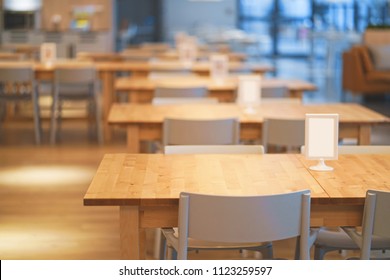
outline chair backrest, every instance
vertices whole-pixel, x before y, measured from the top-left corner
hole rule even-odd
[[[93,96],[97,96],[98,82],[97,76],[97,72],[93,64],[89,63],[76,63],[71,66],[67,65],[63,67],[59,67],[55,69],[54,76],[55,83],[54,84],[54,89],[55,93],[63,98],[68,97],[76,98],[85,99],[87,95],[91,97]]]
[[[262,133],[263,131],[263,145],[267,153],[268,144],[280,146],[293,147],[301,147],[305,142],[305,125],[304,120],[286,119],[270,119],[264,119]]]
[[[154,93],[154,97],[161,97],[180,98],[197,98],[206,97],[208,93],[208,91],[206,87],[200,86],[195,86],[193,87],[158,87],[156,88]]]
[[[169,145],[164,147],[164,153],[167,154],[264,154],[264,149],[262,145],[173,145]]]
[[[213,242],[231,242],[235,243],[275,241],[300,236],[301,258],[309,259],[309,236],[310,214],[310,190],[301,191],[275,195],[253,196],[222,196],[187,193],[181,193],[179,204],[179,242],[178,259],[185,259],[187,255],[188,238]]]
[[[390,222],[389,218],[390,208],[390,192],[379,191],[375,190],[368,190],[366,196],[362,226],[362,238],[361,259],[369,259],[370,255],[372,237],[373,235],[388,238],[390,244]]]
[[[277,87],[262,87],[261,92],[261,97],[277,98],[285,98],[289,96],[288,94],[289,92],[288,88],[284,86],[279,86]]]
[[[55,81],[56,83],[65,84],[90,84],[95,82],[97,78],[96,71],[95,67],[85,65],[87,66],[66,67],[62,68],[60,67],[55,70]]]
[[[302,104],[302,100],[299,98],[285,97],[281,98],[275,97],[262,97],[261,99],[261,103],[271,103],[288,104]]]
[[[340,145],[342,146],[338,146],[338,154],[390,154],[390,146],[372,145]],[[305,146],[301,146],[301,153],[304,154],[305,150]]]
[[[13,100],[27,100],[34,97],[33,95],[24,93],[31,93],[31,90],[36,90],[36,85],[34,77],[34,72],[32,66],[26,65],[10,65],[4,66],[0,64],[0,98],[10,101]]]
[[[169,145],[220,145],[239,144],[239,123],[237,119],[233,118],[223,119],[201,120],[175,119],[165,118],[163,124],[163,142],[164,146]]]
[[[216,98],[212,98],[206,97],[202,98],[180,97],[174,98],[176,97],[154,97],[152,100],[152,104],[155,105],[179,104],[189,104],[187,103],[196,104],[216,104],[220,101]]]
[[[149,79],[157,80],[160,79],[173,78],[177,78],[179,79],[183,77],[187,78],[192,77],[197,78],[195,77],[199,77],[197,74],[187,70],[182,70],[180,71],[151,71],[148,76]]]
[[[22,66],[13,65],[11,66],[2,66],[0,63],[0,83],[9,82],[13,83],[17,82],[18,83],[29,82],[33,81],[34,76],[34,72],[32,66],[26,66],[28,65]]]

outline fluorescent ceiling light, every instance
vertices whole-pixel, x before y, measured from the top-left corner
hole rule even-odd
[[[35,11],[40,9],[42,5],[42,0],[5,0],[4,3],[4,10],[13,11]]]

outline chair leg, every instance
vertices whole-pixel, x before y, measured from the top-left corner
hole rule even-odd
[[[176,250],[173,250],[173,248],[169,246],[167,248],[167,252],[166,256],[167,254],[167,259],[172,260],[173,258],[173,252]]]
[[[162,235],[164,234],[161,234],[160,253],[160,260],[164,260],[167,253],[167,242],[164,236]]]
[[[41,135],[42,131],[41,124],[40,112],[39,101],[39,96],[37,91],[38,90],[33,88],[32,91],[33,106],[34,110],[33,116],[34,120],[35,136],[35,141],[37,145],[40,145],[41,143]]]
[[[5,102],[1,102],[0,100],[0,121],[3,121],[5,119],[6,113],[6,106]]]
[[[165,239],[162,233],[161,228],[156,228],[155,230],[155,234],[154,253],[154,258],[157,259],[164,259],[164,254],[165,248],[164,248],[166,244]]]
[[[317,260],[323,260],[326,253],[326,252],[327,251],[322,248],[318,246],[315,246],[314,251],[314,259]]]
[[[57,126],[57,118],[59,102],[58,97],[58,93],[56,92],[54,92],[53,96],[51,112],[51,119],[50,138],[50,142],[53,146],[56,142]]]
[[[87,111],[88,117],[87,115],[88,125],[88,135],[89,139],[92,139],[95,135],[97,130],[96,117],[96,113],[95,102],[89,101],[87,103]],[[92,121],[92,115],[94,116]],[[96,136],[97,138],[97,135]]]
[[[261,251],[263,259],[273,259],[273,246],[274,245],[270,244],[268,245],[264,248],[261,249]]]
[[[101,107],[99,93],[98,94],[95,90],[95,108],[96,120],[97,138],[99,144],[102,145],[104,140],[103,139],[102,120]]]
[[[299,260],[300,258],[300,237],[297,237],[296,240],[295,251],[294,258],[295,260]]]

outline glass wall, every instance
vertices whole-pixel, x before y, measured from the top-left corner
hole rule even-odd
[[[332,40],[344,39],[347,43],[353,43],[357,41],[359,37],[357,35],[362,33],[368,25],[383,25],[390,24],[389,1],[385,0],[264,0],[260,1],[256,0],[238,0],[239,14],[239,28],[258,37],[262,54],[271,55],[302,56],[325,53],[327,47],[325,42],[332,42]]]

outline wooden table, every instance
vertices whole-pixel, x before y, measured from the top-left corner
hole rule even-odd
[[[114,84],[117,72],[131,72],[133,76],[141,76],[146,77],[151,71],[172,70],[181,70],[186,68],[180,63],[159,63],[137,62],[94,62],[99,73],[99,76],[102,82],[102,99],[103,113],[105,140],[109,142],[111,135],[107,126],[107,119],[111,105],[115,100],[115,95]],[[54,70],[57,64],[63,65],[67,64],[71,67],[77,63],[77,61],[60,61],[52,65],[47,65],[40,63],[35,63],[36,78],[39,80],[47,80],[52,81],[54,76]],[[254,72],[263,74],[265,72],[273,70],[271,66],[263,64],[251,64],[233,63],[230,65],[231,69],[242,70],[244,69],[254,71]],[[209,72],[209,63],[196,63],[190,68],[196,72],[205,74]]]
[[[316,163],[305,160],[302,155],[282,154],[250,155],[173,155],[151,154],[107,154],[103,159],[84,197],[84,205],[101,206],[107,205],[119,206],[120,224],[121,255],[123,259],[141,259],[145,257],[145,228],[174,227],[178,224],[178,205],[179,195],[181,191],[223,195],[262,195],[282,193],[306,189],[311,190],[311,226],[359,226],[361,222],[365,193],[369,189],[378,189],[390,191],[390,155],[343,155],[336,161],[330,161],[326,163],[336,169],[331,172],[322,172],[308,171],[307,167]]]
[[[257,112],[254,114],[249,114],[245,113],[245,108],[236,104],[226,104],[161,105],[141,104],[114,104],[111,109],[108,119],[108,123],[112,125],[121,125],[126,127],[127,131],[127,140],[128,152],[132,152],[136,153],[140,151],[140,142],[143,140],[162,140],[162,124],[165,117],[177,118],[200,119],[228,118],[233,117],[240,119],[240,140],[257,140],[262,139],[262,123],[265,118],[280,117],[292,119],[304,119],[306,113],[339,113],[339,138],[357,138],[360,145],[365,145],[370,144],[371,127],[376,124],[385,123],[389,123],[390,119],[369,109],[357,104],[309,104],[311,105],[297,104],[265,103],[256,107]]]
[[[0,62],[3,61],[17,61],[22,59],[23,58],[23,54],[19,53],[4,52],[0,52]]]
[[[126,72],[131,72],[132,76],[136,76],[147,77],[151,71],[180,71],[187,70],[198,74],[202,76],[208,76],[210,72],[210,62],[195,62],[191,65],[186,65],[178,61],[153,61],[149,62],[143,61],[126,61],[124,62],[101,62],[97,63],[97,68],[101,70],[119,72],[119,71]],[[271,65],[259,63],[252,63],[231,62],[229,65],[229,71],[235,72],[240,71],[246,71],[263,75],[266,72],[273,71],[274,69]]]
[[[390,154],[361,154],[355,155],[352,154],[348,155],[339,155],[339,159],[334,161],[326,161],[327,165],[331,166],[335,169],[330,172],[313,171],[309,170],[311,174],[329,196],[329,200],[321,205],[315,206],[319,214],[314,214],[316,218],[322,219],[319,224],[333,226],[357,226],[361,225],[364,201],[367,190],[372,189],[386,191],[390,191]],[[307,160],[301,155],[300,160],[304,165],[307,168],[316,164],[316,162]],[[322,216],[321,212],[329,214],[328,216]],[[321,218],[316,216],[321,214]]]
[[[197,55],[197,60],[208,60],[211,55],[215,53],[216,54],[226,55],[229,61],[242,62],[247,60],[248,55],[244,53],[236,52],[221,52],[203,51],[199,51]],[[177,60],[181,57],[179,53],[176,49],[172,49],[174,50],[167,51],[156,55],[156,58],[164,60]]]
[[[161,86],[179,87],[182,86],[203,86],[207,87],[210,97],[215,97],[221,102],[234,102],[237,88],[238,86],[238,76],[232,76],[221,81],[217,81],[209,77],[193,77],[179,76],[177,77],[173,77],[153,79],[145,77],[127,77],[117,78],[115,82],[115,91],[120,92],[126,92],[128,95],[128,100],[132,103],[151,103],[156,87]],[[302,98],[304,91],[313,91],[317,89],[315,85],[305,81],[289,79],[263,79],[261,84],[263,88],[269,88],[286,87],[289,92],[289,97],[298,98]]]

